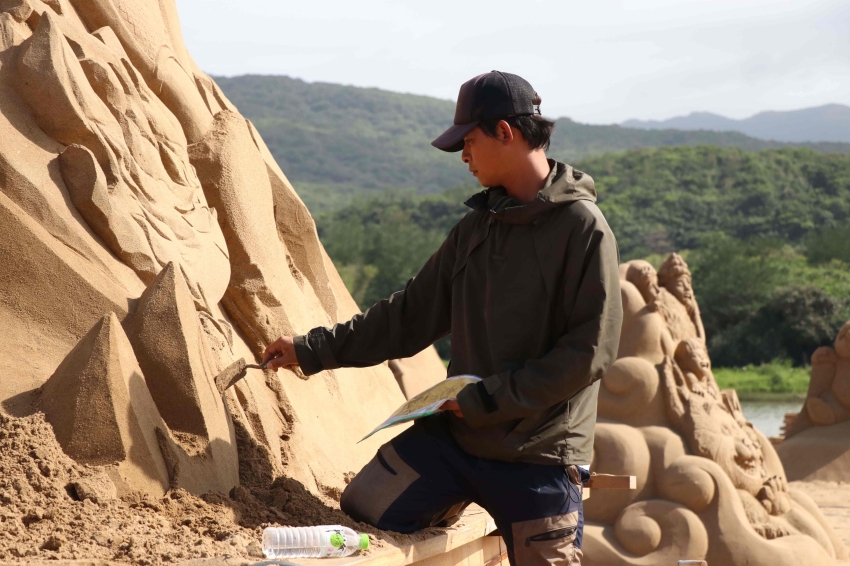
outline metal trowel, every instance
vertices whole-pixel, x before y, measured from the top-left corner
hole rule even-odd
[[[243,357],[231,364],[216,376],[214,380],[218,391],[222,394],[229,388],[245,377],[247,369],[266,369],[265,364],[247,364]]]

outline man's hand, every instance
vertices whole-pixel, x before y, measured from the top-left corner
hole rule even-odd
[[[296,357],[293,338],[286,336],[282,336],[267,347],[263,355],[263,363],[267,369],[276,371],[280,368],[293,368],[299,365]]]
[[[459,418],[463,418],[463,414],[459,405],[458,401],[454,399],[448,399],[440,406],[440,410],[451,411]]]

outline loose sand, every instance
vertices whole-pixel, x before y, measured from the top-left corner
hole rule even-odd
[[[373,551],[389,545],[404,545],[438,532],[435,528],[414,537],[384,532],[354,521],[339,511],[333,499],[321,499],[311,494],[296,480],[281,478],[268,487],[241,487],[228,494],[209,494],[199,497],[182,490],[172,490],[160,499],[136,493],[115,499],[113,487],[101,468],[78,465],[63,453],[50,426],[40,414],[19,418],[0,414],[0,562],[85,559],[154,564],[172,563],[214,557],[235,562],[255,562],[262,559],[259,541],[262,529],[269,525],[293,525],[342,524],[371,535]],[[822,482],[792,482],[793,487],[808,494],[818,505],[846,545],[850,546],[850,483]]]
[[[850,482],[838,482],[816,481],[808,482],[796,481],[789,484],[794,489],[805,492],[817,503],[822,513],[830,523],[847,548],[850,548]]]
[[[0,414],[0,562],[83,559],[158,564],[213,557],[254,562],[263,559],[260,543],[262,529],[269,525],[306,525],[341,524],[371,535],[374,550],[390,544],[403,545],[414,541],[413,537],[384,532],[352,520],[339,510],[332,499],[323,500],[311,494],[296,480],[281,478],[267,488],[240,486],[227,495],[213,493],[198,497],[183,490],[172,490],[160,499],[136,492],[122,498],[115,498],[114,486],[100,468],[79,465],[63,453],[50,426],[40,413],[21,419]]]

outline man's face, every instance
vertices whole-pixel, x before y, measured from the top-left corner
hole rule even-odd
[[[477,127],[464,138],[464,147],[461,155],[462,161],[468,165],[470,171],[478,180],[481,185],[485,187],[497,186],[502,184],[506,162],[507,145],[504,140],[504,133],[500,129],[498,137],[492,137],[485,134],[481,128]]]

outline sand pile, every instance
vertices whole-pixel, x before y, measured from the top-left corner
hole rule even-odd
[[[260,547],[262,528],[269,525],[291,525],[343,524],[361,532],[370,532],[374,547],[409,542],[409,537],[391,535],[352,520],[333,506],[336,502],[311,495],[297,480],[281,478],[267,488],[236,487],[229,495],[214,493],[197,496],[180,489],[172,490],[161,498],[135,491],[119,498],[114,485],[102,468],[79,465],[65,455],[41,414],[18,418],[0,415],[0,562],[26,559],[78,559],[83,558],[125,561],[141,564],[159,564],[213,556],[257,561],[263,558]]]

